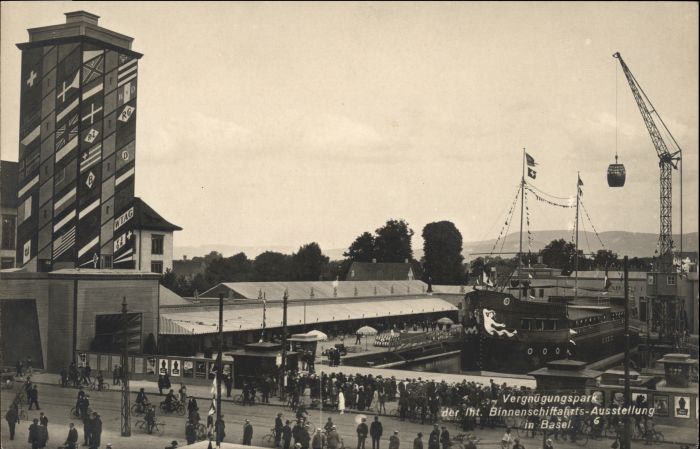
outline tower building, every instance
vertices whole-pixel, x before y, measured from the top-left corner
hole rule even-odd
[[[135,138],[138,59],[143,55],[131,49],[133,38],[99,27],[97,16],[84,11],[66,13],[65,24],[29,29],[29,42],[17,44],[22,53],[17,204],[17,264],[29,271],[51,271],[63,268],[134,268],[133,208],[135,165]]]

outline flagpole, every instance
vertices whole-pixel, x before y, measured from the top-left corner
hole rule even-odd
[[[579,232],[579,215],[580,191],[580,172],[577,172],[577,178],[576,211],[575,236],[575,247],[574,262],[575,278],[574,295],[574,299],[578,298],[577,297],[578,289],[578,254]]]
[[[218,350],[218,359],[216,377],[215,375],[216,383],[216,420],[214,428],[216,436],[216,444],[219,448],[221,443],[219,426],[224,425],[221,421],[221,391],[222,369],[223,332],[223,300],[224,296],[222,292],[219,296],[219,330],[218,335],[219,339]]]
[[[523,146],[522,164],[521,187],[520,191],[521,199],[521,207],[520,226],[519,241],[518,264],[518,298],[522,300],[522,282],[521,278],[522,262],[522,233],[523,229],[524,207],[524,195],[525,175],[526,155],[526,151]]]

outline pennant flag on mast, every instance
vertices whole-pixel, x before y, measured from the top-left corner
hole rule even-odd
[[[527,153],[525,153],[527,164],[528,166],[533,167],[537,165],[537,164],[532,156]]]
[[[579,175],[578,180],[578,192],[581,197],[583,194],[582,188],[581,188],[584,184]]]

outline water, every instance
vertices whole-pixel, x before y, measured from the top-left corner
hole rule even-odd
[[[460,354],[453,354],[448,356],[426,361],[410,362],[399,368],[404,370],[422,372],[432,372],[450,374],[460,374]]]

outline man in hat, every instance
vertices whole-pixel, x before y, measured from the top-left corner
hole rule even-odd
[[[423,449],[424,445],[423,447],[422,437],[424,435],[420,432],[418,432],[416,437],[413,442],[413,449]]]
[[[290,425],[290,421],[286,419],[286,422],[282,429],[282,433],[283,449],[290,449],[290,445],[292,438],[292,429]]]
[[[430,434],[429,436],[428,449],[441,449],[439,448],[440,436],[440,432],[438,424],[434,424],[433,429]]]
[[[195,426],[195,424],[191,421],[193,420],[188,420],[186,424],[185,429],[186,441],[188,445],[194,444],[196,442],[197,436],[197,432]]]
[[[336,425],[333,425],[327,436],[327,441],[328,449],[339,449],[342,443],[341,438],[337,431]]]
[[[92,433],[90,442],[89,449],[98,449],[101,443],[102,426],[102,422],[99,414],[93,411],[92,417],[93,415],[92,424]]]
[[[365,441],[367,437],[369,431],[368,427],[366,423],[366,418],[362,417],[361,421],[356,430],[358,438],[357,443],[357,449],[365,449]]]
[[[516,437],[514,440],[514,442],[513,449],[525,449],[524,445],[521,444],[520,439]]]
[[[278,413],[275,419],[274,430],[275,438],[274,436],[274,441],[275,447],[279,447],[281,439],[284,426],[282,419],[283,414],[282,413]]]
[[[77,444],[78,440],[78,432],[73,423],[71,422],[69,425],[69,430],[67,438],[64,444],[66,449],[76,449]]]
[[[248,445],[248,446],[252,445],[253,431],[253,427],[249,420],[245,418],[245,421],[243,429],[243,445]]]
[[[400,445],[399,432],[398,430],[394,430],[393,435],[390,436],[389,441],[389,449],[400,449]]]
[[[379,444],[381,437],[383,433],[383,426],[379,420],[379,416],[375,416],[374,420],[370,426],[370,435],[372,439],[372,449],[379,449]]]
[[[326,438],[325,434],[322,433],[321,429],[316,429],[316,431],[312,439],[311,448],[314,449],[323,449],[326,445]]]

